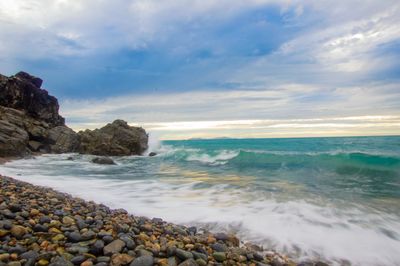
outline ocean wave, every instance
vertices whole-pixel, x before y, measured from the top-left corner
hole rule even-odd
[[[196,161],[213,165],[219,165],[227,163],[230,160],[238,156],[240,152],[236,151],[233,151],[223,150],[221,151],[220,151],[214,155],[210,155],[206,153],[198,154],[191,154],[184,159],[187,161]]]
[[[56,168],[50,169],[45,173],[37,174],[32,171],[16,178],[39,185],[52,187],[64,192],[116,208],[124,208],[136,215],[164,218],[168,221],[188,225],[197,225],[213,231],[226,231],[235,232],[245,241],[251,241],[287,254],[299,259],[321,259],[329,261],[334,265],[342,265],[346,260],[353,265],[395,265],[400,263],[400,257],[397,251],[400,247],[400,223],[397,215],[385,213],[373,213],[365,207],[356,205],[334,205],[325,200],[309,201],[303,199],[284,201],[268,198],[256,191],[240,190],[233,192],[221,184],[201,189],[196,185],[200,182],[185,182],[173,183],[160,180],[137,180],[89,179],[85,176],[71,176],[59,174]],[[17,169],[2,166],[0,171],[12,176]]]
[[[212,166],[228,165],[241,167],[272,168],[290,167],[293,168],[314,166],[323,167],[340,167],[344,166],[363,167],[371,167],[383,170],[400,170],[400,156],[388,154],[374,154],[357,151],[343,152],[345,151],[317,152],[290,152],[240,149],[234,150],[220,150],[208,151],[203,149],[199,149],[176,147],[164,148],[163,157],[174,159],[175,161],[196,162]]]

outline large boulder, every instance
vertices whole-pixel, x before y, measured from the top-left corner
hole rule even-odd
[[[79,152],[81,153],[106,156],[105,155],[113,156],[132,155],[141,155],[148,147],[148,136],[146,132],[143,128],[129,126],[124,120],[115,120],[114,122],[108,124],[102,128],[98,129],[81,131],[78,133],[80,137],[80,145]]]
[[[77,151],[78,148],[80,143],[79,142],[79,137],[77,133],[76,133],[71,129],[65,126],[56,126],[58,127],[51,128],[48,132],[48,139],[50,146],[50,148],[51,152],[56,153],[62,153],[73,152]]]
[[[25,111],[28,116],[46,122],[52,126],[64,125],[65,119],[58,114],[59,107],[57,99],[54,97],[49,95],[47,91],[40,88],[42,84],[42,80],[25,72],[20,72],[15,75],[10,77],[6,77],[0,74],[0,105],[6,107],[12,108]]]

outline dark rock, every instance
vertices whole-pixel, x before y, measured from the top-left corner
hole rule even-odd
[[[118,253],[125,247],[125,242],[119,239],[115,240],[103,248],[104,255],[109,256],[113,254]]]
[[[145,255],[147,256],[142,256],[135,259],[134,260],[130,265],[131,266],[152,266],[154,262],[154,258],[151,256]]]
[[[77,225],[80,230],[84,228],[87,228],[88,226],[84,220],[80,218],[78,219],[76,219],[76,223]]]
[[[24,266],[34,266],[36,261],[36,259],[30,258],[32,259],[27,259],[25,263],[24,262]]]
[[[80,255],[73,257],[71,260],[71,262],[75,265],[79,265],[85,261],[86,259],[86,257],[82,255]]]
[[[131,250],[133,250],[136,246],[136,245],[133,239],[130,237],[126,235],[124,235],[120,237],[121,240],[125,242],[127,248]]]
[[[319,261],[315,263],[315,266],[328,266],[330,265],[326,263],[321,261]]]
[[[191,259],[188,259],[184,261],[177,266],[196,266],[198,265],[195,260]]]
[[[81,246],[74,244],[76,245],[70,246],[72,247],[67,247],[66,250],[68,253],[75,254],[82,254],[87,253],[89,252],[89,248],[85,246]]]
[[[23,259],[29,260],[30,259],[36,260],[37,259],[39,255],[38,252],[31,250],[26,252],[25,252],[20,255],[20,258]]]
[[[53,258],[50,263],[49,266],[73,266],[73,263],[72,263],[63,257],[56,256],[58,257]]]
[[[175,252],[176,256],[183,260],[191,259],[193,258],[193,254],[191,252],[187,251],[177,248]]]
[[[152,223],[161,224],[163,223],[163,220],[160,218],[152,218],[151,222],[152,220]]]
[[[35,224],[37,225],[34,225],[33,230],[36,232],[48,232],[48,226],[43,225],[39,224]]]
[[[50,217],[46,216],[41,216],[39,219],[39,223],[43,224],[46,223],[50,223],[51,221]]]
[[[206,254],[200,253],[201,252],[192,251],[192,253],[194,257],[197,261],[197,259],[202,259],[206,261],[207,261],[208,258]]]
[[[190,235],[196,235],[197,231],[197,228],[193,226],[191,227],[189,227],[188,230]]]
[[[26,156],[33,152],[50,153],[57,153],[78,152],[86,154],[103,155],[140,155],[148,148],[148,136],[143,128],[129,126],[125,121],[117,120],[100,129],[83,131],[78,134],[66,126],[64,118],[58,114],[59,106],[56,98],[49,95],[47,91],[40,88],[42,80],[27,73],[21,72],[14,76],[8,77],[0,75],[0,157],[13,156]]]
[[[104,246],[104,242],[101,240],[96,240],[93,245],[92,245],[90,249],[90,253],[95,254],[93,255],[98,255],[102,254]]]
[[[111,158],[107,157],[96,157],[92,159],[92,162],[98,164],[114,165],[115,163]]]
[[[73,242],[71,243],[76,243],[81,241],[82,239],[82,237],[80,233],[76,232],[71,232],[67,237],[69,241]]]
[[[111,235],[106,235],[102,238],[103,240],[106,244],[107,244],[111,243],[114,239],[113,238]]]
[[[228,248],[225,244],[218,243],[214,243],[216,244],[212,244],[211,247],[214,250],[218,252],[225,252],[229,249]]]
[[[29,116],[36,119],[44,121],[53,126],[64,125],[64,118],[60,116],[58,112],[59,108],[58,102],[56,98],[52,96],[50,96],[46,90],[40,89],[42,83],[41,79],[30,75],[24,72],[19,72],[14,76],[8,77],[0,76],[0,105],[6,107],[24,111]]]
[[[139,249],[137,252],[137,253],[139,257],[144,256],[153,256],[153,253],[145,249]]]
[[[11,210],[13,212],[20,212],[22,209],[20,204],[12,204],[9,206],[9,210]]]
[[[254,253],[253,256],[256,261],[262,261],[264,258],[261,254],[257,253]]]
[[[222,262],[226,260],[226,254],[223,252],[214,252],[212,255],[217,262]]]
[[[16,74],[15,77],[18,77],[20,79],[31,82],[32,84],[38,88],[40,88],[43,82],[43,80],[37,77],[31,75],[25,72],[21,71]]]
[[[9,219],[15,219],[16,215],[16,214],[7,209],[2,212],[3,216]]]
[[[89,231],[83,233],[81,236],[82,241],[85,241],[90,240],[96,237],[96,233],[92,232],[94,231],[89,230]]]
[[[112,123],[108,124],[102,128],[98,129],[81,131],[78,133],[80,137],[80,146],[79,153],[107,156],[141,155],[148,147],[148,136],[143,128],[129,126],[124,120],[116,120]]]
[[[157,155],[158,154],[154,152],[150,152],[148,156],[152,157]]]
[[[17,245],[18,246],[12,247],[7,251],[10,253],[22,254],[22,253],[26,252],[26,248],[25,248],[21,246]]]
[[[229,237],[227,234],[223,233],[216,233],[214,236],[217,240],[226,241],[230,238]]]

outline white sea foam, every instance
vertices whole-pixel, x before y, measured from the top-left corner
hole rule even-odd
[[[197,161],[203,163],[217,165],[224,164],[228,162],[229,160],[234,158],[239,155],[239,151],[235,151],[223,150],[221,151],[215,155],[211,155],[204,153],[197,153],[191,154],[185,159],[188,161]]]
[[[158,153],[161,148],[161,142],[157,134],[153,132],[149,133],[148,145],[148,149],[146,150],[145,155],[147,155],[152,152],[154,152]]]
[[[213,230],[235,230],[243,239],[248,240],[289,253],[301,259],[321,257],[339,266],[346,259],[354,265],[400,265],[400,224],[399,217],[393,214],[372,212],[363,207],[349,207],[336,205],[328,201],[286,200],[270,197],[266,193],[244,189],[236,189],[223,184],[217,184],[204,188],[199,188],[204,182],[182,179],[144,179],[140,180],[118,179],[111,179],[111,175],[104,174],[103,170],[111,166],[102,166],[89,163],[89,157],[85,156],[76,161],[65,161],[67,155],[50,155],[33,159],[16,161],[0,166],[0,173],[11,176],[37,185],[48,186],[67,193],[108,205],[114,208],[124,208],[133,214],[162,218],[169,221],[184,224],[195,224],[208,227]],[[218,158],[222,160],[234,156],[234,154],[220,153]],[[84,170],[78,175],[65,170],[71,168]],[[219,161],[215,158],[205,158],[206,163]],[[114,168],[123,167],[120,163]]]

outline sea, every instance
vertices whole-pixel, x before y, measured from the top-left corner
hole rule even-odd
[[[46,186],[116,208],[124,208],[134,215],[161,218],[167,221],[185,225],[194,225],[213,232],[222,231],[236,233],[244,243],[248,241],[288,255],[297,261],[310,260],[322,260],[334,265],[400,265],[400,136],[380,137],[287,138],[265,139],[198,139],[174,141],[158,141],[152,138],[148,153],[152,151],[157,153],[155,157],[142,156],[112,157],[117,165],[98,165],[90,162],[94,156],[76,154],[46,155],[9,162],[0,166],[0,173],[38,185]]]

